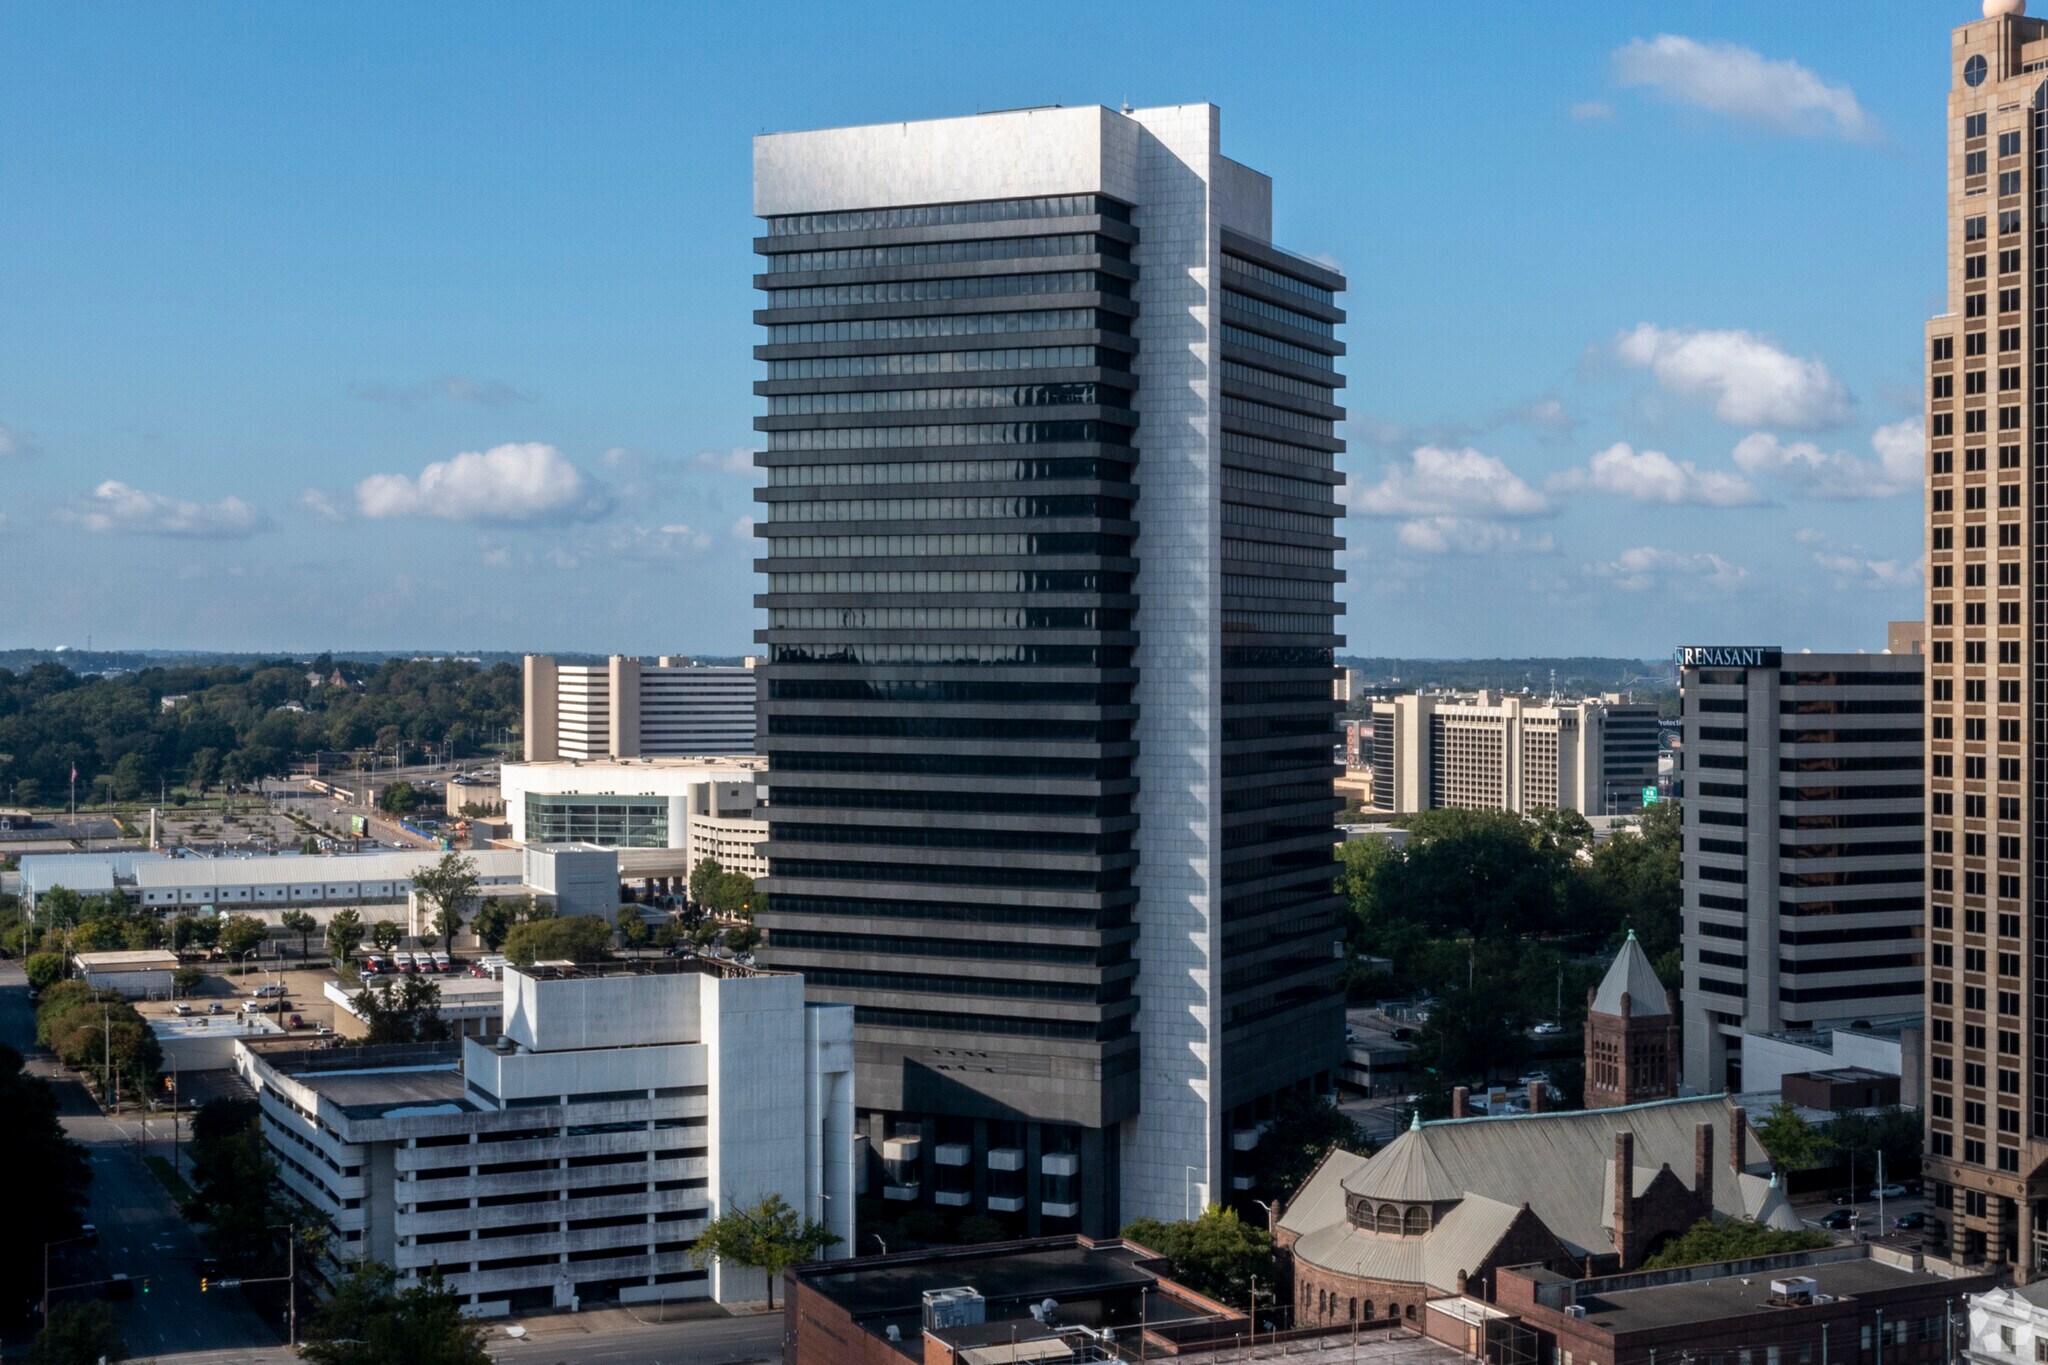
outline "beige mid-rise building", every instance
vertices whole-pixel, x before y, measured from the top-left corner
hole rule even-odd
[[[2048,461],[2048,170],[2048,22],[2026,16],[2023,0],[1986,0],[1983,17],[1953,30],[1948,109],[1947,311],[1927,325],[1928,645],[1928,1113],[1930,1233],[1937,1247],[1965,1263],[1990,1262],[2028,1279],[2048,1266],[2048,895],[2041,841],[2048,828],[2043,791],[2048,615],[2048,529],[2041,521]]]
[[[1617,695],[1574,701],[1547,701],[1483,691],[1464,695],[1409,694],[1373,703],[1373,802],[1382,809],[1400,813],[1443,808],[1494,809],[1526,813],[1545,808],[1575,810],[1588,815],[1614,814],[1640,809],[1643,788],[1656,782],[1657,707],[1627,702]]]
[[[701,666],[686,658],[663,656],[651,663],[629,656],[612,656],[604,665],[564,665],[552,656],[528,655],[523,664],[525,759],[529,761],[626,759],[743,753],[755,749],[757,680],[752,667]]]

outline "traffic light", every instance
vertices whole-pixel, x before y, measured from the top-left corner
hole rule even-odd
[[[145,1276],[142,1280],[142,1292],[145,1296],[151,1292],[151,1280],[149,1276]]]
[[[200,1281],[200,1289],[202,1293],[208,1292],[209,1286],[209,1280],[203,1276]]]

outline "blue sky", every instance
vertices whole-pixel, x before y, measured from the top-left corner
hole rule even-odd
[[[1349,651],[1367,654],[1663,653],[1680,641],[1756,641],[1817,648],[1879,647],[1885,619],[1920,613],[1919,358],[1923,319],[1943,309],[1942,191],[1947,32],[1977,5],[1723,3],[1483,6],[1001,5],[9,5],[0,16],[0,552],[7,567],[0,644],[234,649],[486,648],[735,653],[752,648],[752,434],[750,136],[763,131],[944,116],[1032,103],[1218,103],[1228,153],[1274,176],[1278,241],[1349,272]]]

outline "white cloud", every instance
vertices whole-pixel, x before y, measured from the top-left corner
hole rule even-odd
[[[1488,556],[1552,553],[1554,545],[1550,534],[1526,535],[1522,529],[1483,519],[1438,516],[1403,521],[1397,529],[1397,540],[1402,547],[1419,553]]]
[[[1924,425],[1918,417],[1878,428],[1870,440],[1877,459],[1867,460],[1842,450],[1826,450],[1808,441],[1785,442],[1771,432],[1757,432],[1743,438],[1733,450],[1733,460],[1745,472],[1778,478],[1817,498],[1844,500],[1891,497],[1921,489]]]
[[[345,514],[324,491],[316,489],[308,489],[301,494],[297,500],[297,505],[324,521],[339,521],[345,519]]]
[[[1625,549],[1614,561],[1588,567],[1592,575],[1611,581],[1616,588],[1632,592],[1665,589],[1707,588],[1721,590],[1731,589],[1747,577],[1747,569],[1733,565],[1719,555],[1708,553],[1689,554],[1648,546]]]
[[[1760,491],[1740,475],[1723,471],[1701,471],[1690,461],[1677,460],[1658,450],[1637,450],[1626,443],[1617,443],[1592,455],[1586,468],[1567,471],[1549,482],[1552,489],[1568,491],[1583,489],[1620,496],[1640,503],[1729,507],[1753,505],[1766,501]]]
[[[1725,42],[1707,42],[1665,33],[1649,40],[1637,39],[1614,51],[1612,59],[1617,84],[1650,88],[1667,99],[1790,134],[1864,139],[1876,136],[1877,128],[1848,85],[1830,85],[1810,69],[1790,60],[1769,60],[1754,50]]]
[[[1754,426],[1773,425],[1804,430],[1835,425],[1848,418],[1854,402],[1847,390],[1822,361],[1793,356],[1759,335],[1748,331],[1666,329],[1645,323],[1619,337],[1615,347],[1620,360],[1633,367],[1649,370],[1663,389],[1681,396],[1711,402],[1717,416],[1730,424]]]
[[[435,399],[494,408],[501,408],[532,400],[530,396],[499,380],[457,375],[444,375],[418,384],[400,385],[378,382],[353,385],[351,391],[355,397],[368,401],[393,403],[404,406]]]
[[[1369,515],[1387,517],[1522,517],[1548,515],[1553,509],[1548,499],[1496,459],[1471,448],[1453,449],[1424,445],[1413,451],[1406,462],[1392,461],[1379,484],[1357,488],[1351,501],[1355,509]]]
[[[377,519],[422,516],[465,522],[525,522],[598,516],[608,507],[604,492],[553,447],[542,443],[504,444],[485,452],[463,452],[452,459],[428,464],[416,479],[402,474],[376,474],[359,482],[354,493],[360,514]]]
[[[755,451],[750,447],[741,446],[722,451],[707,451],[698,453],[694,458],[697,464],[724,474],[740,477],[752,478],[757,473],[754,459]]]
[[[1576,103],[1571,106],[1570,115],[1576,121],[1597,121],[1613,119],[1614,115],[1613,107],[1604,101],[1589,100]]]
[[[1795,538],[1803,545],[1810,547],[1812,563],[1831,578],[1836,588],[1861,587],[1884,589],[1912,587],[1916,591],[1924,576],[1926,560],[1924,555],[1917,558],[1876,558],[1866,553],[1860,545],[1842,545],[1821,531],[1809,528],[1798,532]]]
[[[60,519],[92,532],[202,539],[244,538],[268,526],[268,520],[262,512],[236,497],[228,497],[210,504],[143,491],[118,480],[107,480],[57,514]]]
[[[11,428],[4,424],[0,424],[0,460],[31,458],[40,452],[40,448],[27,434]]]

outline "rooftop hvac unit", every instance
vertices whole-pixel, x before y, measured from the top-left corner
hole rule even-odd
[[[1563,1311],[1567,1317],[1575,1319],[1583,1319],[1586,1315],[1586,1308],[1582,1305],[1574,1303],[1566,1306]]]
[[[940,1329],[980,1324],[986,1321],[985,1301],[977,1290],[971,1287],[957,1287],[927,1291],[923,1294],[926,1329]]]
[[[1792,1276],[1771,1280],[1772,1297],[1786,1303],[1804,1305],[1813,1303],[1818,1282],[1810,1276]]]

